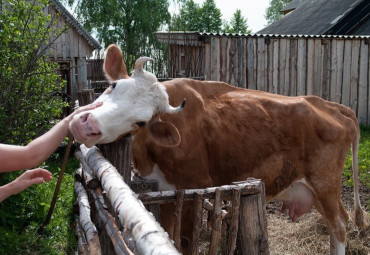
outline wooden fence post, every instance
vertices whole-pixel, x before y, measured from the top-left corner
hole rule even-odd
[[[260,254],[262,255],[269,254],[267,231],[266,211],[265,200],[265,188],[263,183],[259,183],[261,192],[255,195],[241,196],[240,205],[239,229],[238,233],[237,248],[237,254],[253,254],[255,255]]]
[[[84,89],[82,90],[77,92],[77,98],[79,102],[79,106],[83,106],[92,103],[95,99],[94,90],[92,89]]]

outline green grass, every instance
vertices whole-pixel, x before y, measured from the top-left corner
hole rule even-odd
[[[359,148],[359,152],[358,165],[359,173],[360,185],[364,185],[368,188],[370,188],[370,126],[361,126],[361,135]],[[352,156],[351,152],[348,154],[343,173],[344,185],[352,187],[353,185],[352,162]]]
[[[72,209],[73,202],[75,201],[73,185],[74,181],[74,172],[78,166],[77,160],[72,157],[70,157],[63,180],[51,221],[45,228],[44,232],[40,236],[37,232],[40,226],[44,221],[48,212],[51,201],[59,174],[62,162],[62,156],[55,154],[45,163],[47,169],[53,173],[53,180],[43,185],[35,185],[22,192],[7,199],[0,204],[0,254],[4,255],[11,254],[46,254],[50,255],[71,254],[75,254],[76,248],[76,241],[74,235],[74,217]],[[10,181],[20,174],[19,172],[3,175],[1,179],[1,185]]]

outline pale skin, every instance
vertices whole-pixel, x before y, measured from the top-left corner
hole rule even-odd
[[[68,134],[69,130],[69,125],[72,120],[74,115],[83,111],[90,110],[100,106],[103,103],[97,103],[84,106],[79,108],[52,127],[48,132],[37,138],[25,146],[9,145],[0,143],[0,172],[8,172],[21,170],[36,167],[45,161],[57,148]],[[26,171],[16,179],[10,183],[0,187],[0,202],[10,196],[19,193],[34,184],[43,183],[52,179],[52,174],[47,170],[40,168]]]

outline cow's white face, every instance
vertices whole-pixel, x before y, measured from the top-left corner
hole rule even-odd
[[[120,136],[131,132],[139,127],[147,124],[155,114],[163,112],[168,113],[175,113],[182,110],[183,104],[176,108],[169,105],[168,96],[164,86],[158,82],[155,76],[142,68],[145,61],[150,60],[150,58],[139,58],[135,65],[135,69],[131,78],[121,79],[113,83],[95,102],[103,102],[103,105],[92,110],[79,113],[75,115],[70,125],[70,130],[77,142],[82,143],[89,147],[99,143],[108,143],[114,141]],[[109,77],[114,77],[114,75],[109,75]]]

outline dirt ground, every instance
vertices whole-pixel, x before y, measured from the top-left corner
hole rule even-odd
[[[325,221],[317,211],[313,209],[308,213],[300,218],[297,223],[293,223],[287,216],[280,213],[280,204],[276,202],[270,202],[267,207],[267,214],[270,255],[280,254],[287,255],[291,254],[298,255],[329,254],[329,236]],[[342,200],[350,216],[350,220],[347,229],[346,254],[355,255],[370,255],[370,230],[369,226],[366,230],[361,230],[354,224],[353,215],[353,190],[349,188],[343,188],[342,193]],[[360,192],[363,209],[367,212],[367,221],[370,222],[369,208],[370,200],[370,189],[362,187]]]

